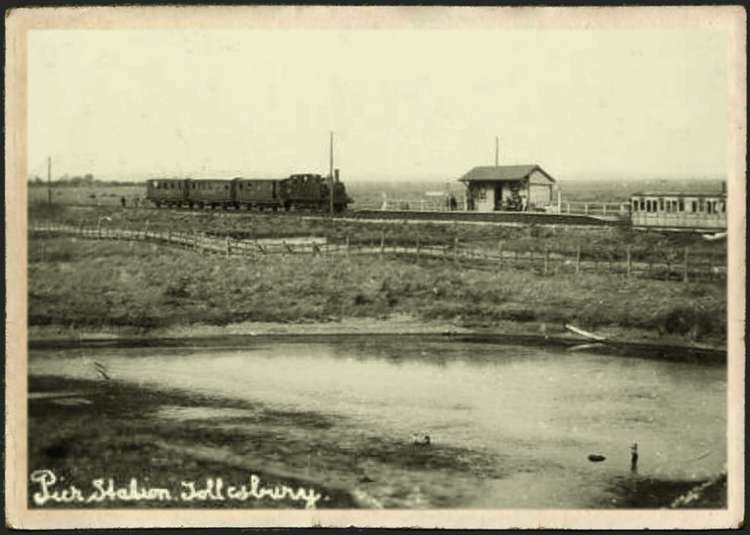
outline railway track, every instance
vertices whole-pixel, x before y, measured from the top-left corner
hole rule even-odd
[[[618,220],[586,215],[562,214],[553,214],[534,212],[487,212],[435,211],[410,211],[350,210],[333,216],[333,220],[372,222],[415,222],[443,224],[456,222],[478,224],[517,225],[555,225],[578,226],[614,226],[622,223]],[[284,217],[301,217],[311,219],[331,219],[327,213],[304,211],[277,212],[237,210],[174,208],[156,208],[152,206],[138,207],[137,210],[158,211],[169,210],[198,215],[210,213],[231,217],[262,214]],[[92,205],[80,204],[78,205],[68,205],[82,208],[96,208]],[[125,208],[131,211],[136,208]]]

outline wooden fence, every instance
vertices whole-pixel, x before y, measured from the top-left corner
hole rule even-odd
[[[102,226],[94,228],[55,224],[31,225],[28,232],[36,234],[69,235],[88,239],[145,241],[193,250],[199,253],[248,256],[274,254],[326,255],[324,254],[391,256],[407,257],[413,260],[437,261],[486,270],[523,269],[546,275],[562,273],[613,273],[628,277],[683,281],[706,280],[726,280],[726,257],[689,249],[661,251],[647,255],[633,254],[629,245],[605,258],[579,247],[574,250],[545,249],[533,250],[517,250],[505,248],[500,243],[495,249],[474,247],[461,244],[457,238],[448,244],[420,243],[418,238],[413,241],[388,242],[384,232],[378,242],[355,242],[346,237],[345,241],[335,243],[321,237],[241,240],[195,233],[116,229]]]

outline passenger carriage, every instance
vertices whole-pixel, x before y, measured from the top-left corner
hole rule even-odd
[[[188,195],[187,199],[189,207],[196,207],[200,208],[207,206],[214,208],[219,207],[228,207],[234,205],[233,184],[231,180],[221,179],[190,179],[188,186]]]
[[[281,191],[281,185],[282,181],[278,179],[253,179],[237,178],[233,180],[235,207],[238,208],[246,207],[249,209],[263,209],[268,208],[276,210],[283,206]]]
[[[163,206],[180,206],[187,202],[188,194],[187,179],[152,179],[147,181],[147,189],[146,198],[152,202],[157,208]]]
[[[631,196],[630,204],[631,222],[634,227],[690,229],[703,230],[726,229],[726,193],[713,194],[693,193],[639,193]]]

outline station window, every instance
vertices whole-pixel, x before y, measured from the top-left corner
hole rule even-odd
[[[685,210],[684,201],[685,200],[681,199],[679,201],[678,209],[681,213],[682,212]]]
[[[633,211],[638,211],[638,201],[634,199],[633,198],[632,203]]]
[[[691,202],[692,212],[697,212],[697,203],[696,201],[693,201]]]
[[[662,211],[664,210],[664,200],[665,199],[661,198],[659,200],[659,210]]]

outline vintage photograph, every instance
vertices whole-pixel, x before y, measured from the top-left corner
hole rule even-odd
[[[161,525],[287,525],[410,525],[424,527],[735,527],[744,520],[745,12],[740,8],[283,8],[72,8],[15,10],[7,16],[6,211],[9,410],[6,491],[11,524],[31,527]]]

